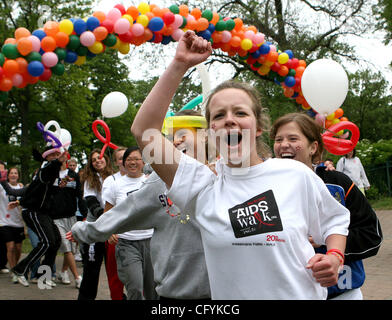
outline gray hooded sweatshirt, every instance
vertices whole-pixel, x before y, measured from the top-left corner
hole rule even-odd
[[[132,193],[123,201],[102,215],[94,222],[77,222],[72,228],[72,235],[77,241],[90,244],[96,242],[104,242],[113,234],[117,234],[132,230],[136,230],[154,228],[154,233],[150,243],[150,247],[157,293],[163,297],[177,299],[205,299],[210,298],[210,291],[207,270],[200,232],[186,213],[180,213],[178,208],[172,204],[166,195],[167,189],[164,183],[154,171],[143,184],[140,189]]]

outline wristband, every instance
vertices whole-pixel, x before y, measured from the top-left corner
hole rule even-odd
[[[338,254],[342,259],[344,261],[345,259],[344,254],[338,249],[331,249],[329,250],[328,250],[326,254],[328,254],[334,252]]]
[[[332,255],[336,256],[339,260],[340,264],[340,266],[343,266],[344,262],[344,261],[341,257],[340,255],[335,252],[330,252],[326,254],[328,255]]]

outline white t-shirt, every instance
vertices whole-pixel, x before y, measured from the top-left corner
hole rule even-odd
[[[300,162],[287,159],[270,159],[258,165],[243,169],[231,169],[218,160],[216,167],[218,175],[214,175],[206,166],[183,154],[168,196],[184,212],[194,216],[201,232],[212,294],[212,299],[327,299],[327,289],[320,286],[313,277],[311,270],[304,267],[315,253],[308,239],[311,234],[317,244],[323,244],[330,233],[348,235],[349,212],[331,196],[322,180],[311,170]]]
[[[131,178],[126,175],[119,177],[114,180],[107,186],[106,185],[103,194],[103,200],[115,206],[125,199],[126,199],[129,194],[139,189],[144,181],[146,180],[146,176],[144,174],[138,178]],[[118,235],[119,238],[130,240],[139,240],[151,238],[153,234],[153,229],[148,229],[144,230],[134,230],[123,233]],[[104,181],[108,180],[108,178]]]
[[[9,201],[9,199],[3,187],[0,184],[0,226],[7,226],[16,227],[21,228],[19,227],[24,227],[24,223],[22,218],[20,209],[17,207],[11,210],[8,210],[7,208]],[[22,187],[18,184],[17,186],[12,186],[10,183],[9,186],[12,188],[19,189]]]
[[[351,179],[355,184],[358,188],[364,188],[370,187],[370,184],[367,178],[365,171],[359,158],[357,157],[349,158],[343,157],[342,156],[337,163],[336,170],[342,172],[351,178]]]
[[[92,188],[90,186],[86,180],[84,183],[83,193],[83,197],[85,198],[88,196],[92,196],[96,197],[99,202],[101,207],[104,208],[105,206],[105,204],[103,200],[102,199],[102,192],[99,192]],[[98,174],[101,184],[103,183],[102,178],[99,174]]]

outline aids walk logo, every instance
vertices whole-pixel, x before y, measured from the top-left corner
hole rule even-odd
[[[229,213],[230,219],[236,239],[253,235],[283,230],[282,224],[278,208],[272,190],[269,190],[265,192],[229,209]]]

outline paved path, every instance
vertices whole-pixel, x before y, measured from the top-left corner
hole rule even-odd
[[[392,274],[391,270],[392,262],[392,210],[390,211],[378,211],[377,214],[380,220],[384,236],[384,240],[377,256],[365,260],[364,262],[366,273],[366,280],[362,289],[365,300],[392,300]],[[9,275],[0,274],[0,300],[77,300],[78,290],[75,288],[72,275],[70,275],[71,281],[70,285],[57,284],[55,288],[48,290],[39,289],[37,285],[31,283],[29,287],[24,287],[19,284],[13,284]],[[110,296],[106,274],[104,266],[101,267],[100,280],[97,300],[110,300]],[[56,260],[57,270],[61,269],[63,257],[59,255]],[[82,270],[80,261],[77,263],[80,274]]]

